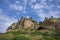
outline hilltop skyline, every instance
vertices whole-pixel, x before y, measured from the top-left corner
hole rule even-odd
[[[45,17],[49,17],[48,18],[52,16],[56,18],[60,18],[60,0],[0,0],[0,33],[3,32],[5,32],[7,30],[8,26],[9,26],[13,23],[18,21],[17,20],[23,16],[23,17],[27,16],[31,17],[38,22],[41,21],[43,21]]]

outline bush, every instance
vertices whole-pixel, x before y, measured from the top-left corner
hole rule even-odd
[[[0,38],[0,40],[9,40],[6,38]]]
[[[56,40],[55,36],[44,36],[44,38],[43,36],[44,40]]]
[[[37,35],[42,35],[40,34],[42,33],[37,30],[36,30],[32,32],[31,33],[32,36]]]
[[[16,31],[10,32],[15,35],[23,34],[27,34],[27,32],[22,30],[20,30]]]
[[[56,36],[60,36],[60,30],[56,30]]]
[[[12,39],[15,40],[30,40],[30,39],[24,36],[16,36]]]
[[[13,31],[12,34],[17,35],[21,33],[18,31]]]
[[[42,33],[42,35],[47,36],[48,34],[48,32],[44,32],[46,33]]]

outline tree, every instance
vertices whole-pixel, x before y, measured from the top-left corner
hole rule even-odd
[[[49,17],[45,17],[45,20],[49,19],[47,18]]]
[[[51,20],[53,17],[54,16],[51,16]]]

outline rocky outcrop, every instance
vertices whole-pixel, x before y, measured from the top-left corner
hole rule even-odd
[[[8,27],[7,31],[17,30],[24,29],[39,29],[37,30],[42,29],[48,29],[55,30],[59,29],[60,31],[60,18],[52,18],[54,17],[48,18],[46,17],[44,21],[39,23],[38,23],[35,21],[30,17],[23,17],[25,18],[21,17],[18,21],[17,23],[13,23],[10,27]]]
[[[39,26],[37,22],[35,21],[30,17],[24,17],[26,18],[21,17],[21,19],[19,19],[17,23],[13,23],[10,27],[9,26],[7,30],[9,31],[19,29],[17,30],[24,29],[28,29],[26,28],[35,29]]]
[[[52,17],[48,19],[47,17],[42,23],[41,21],[40,26],[44,27],[45,28],[56,30],[56,29],[60,29],[60,18],[55,18]]]

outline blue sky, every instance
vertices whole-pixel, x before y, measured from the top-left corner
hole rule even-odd
[[[22,16],[26,17],[24,16],[31,17],[35,20],[39,22],[39,21],[43,21],[45,17],[49,17],[48,18],[52,16],[56,18],[59,18],[60,16],[60,0],[0,0],[0,34],[2,32],[6,32],[6,31],[9,25],[10,26],[13,22],[17,22],[18,18],[21,18]]]

